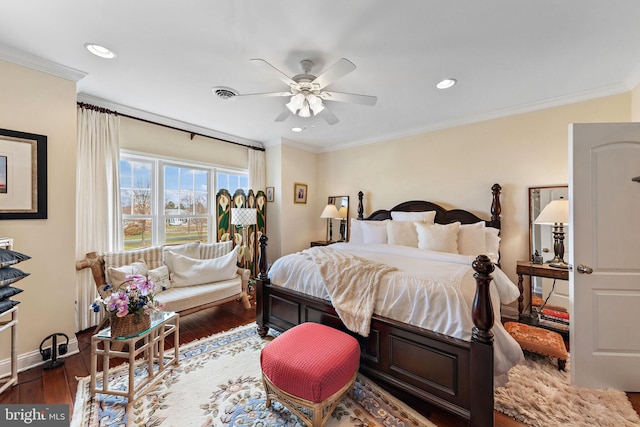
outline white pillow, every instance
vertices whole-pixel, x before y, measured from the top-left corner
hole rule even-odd
[[[486,250],[485,254],[489,257],[492,262],[498,263],[499,259],[499,246],[501,238],[499,236],[499,230],[495,228],[491,227],[485,227],[485,238]]]
[[[391,214],[392,220],[397,221],[412,221],[424,222],[430,224],[434,224],[436,213],[435,211],[408,212],[398,211],[392,211]]]
[[[416,221],[415,225],[418,233],[418,245],[419,249],[424,249],[428,250],[452,253],[458,253],[457,240],[460,227],[460,222],[456,222],[444,225],[438,224],[424,224]]]
[[[237,274],[237,252],[241,246],[236,246],[229,254],[213,259],[200,259],[188,257],[168,251],[165,254],[165,261],[170,271],[171,285],[175,287],[180,287],[198,285],[226,280],[234,278]]]
[[[195,242],[187,243],[175,245],[168,245],[164,246],[163,251],[164,256],[168,251],[188,257],[193,258],[200,258],[200,250],[199,248],[200,244],[200,240]]]
[[[154,293],[158,293],[170,288],[171,285],[169,275],[169,271],[168,266],[164,265],[154,269],[148,270],[147,274],[149,279],[155,283],[156,287]]]
[[[115,289],[119,288],[126,280],[126,276],[131,275],[140,275],[147,276],[147,266],[144,259],[140,259],[139,261],[131,263],[131,264],[118,267],[109,267],[108,269],[109,284]]]
[[[477,223],[461,225],[458,236],[458,253],[465,255],[476,256],[486,253],[485,222],[477,222]]]
[[[388,244],[407,246],[418,248],[418,234],[414,222],[408,221],[392,221],[387,221],[387,234]]]
[[[350,228],[349,232],[350,234],[349,241],[350,243],[361,244],[363,243],[363,237],[361,228],[361,224],[363,221],[355,218],[351,218]]]
[[[361,221],[361,227],[363,238],[363,244],[387,244],[387,221]]]

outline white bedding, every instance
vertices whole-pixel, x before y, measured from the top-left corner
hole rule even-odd
[[[465,340],[470,341],[473,325],[471,311],[476,285],[471,264],[475,257],[424,250],[403,246],[384,244],[371,244],[337,243],[330,246],[334,250],[347,251],[362,258],[395,266],[397,270],[385,275],[380,283],[374,310],[375,314]],[[491,296],[494,309],[495,323],[493,328],[495,357],[494,371],[497,383],[503,383],[507,378],[502,376],[513,366],[523,359],[522,349],[502,326],[500,316],[500,305],[514,302],[519,296],[518,287],[497,267],[492,275]],[[274,262],[269,272],[269,277],[274,284],[327,300],[330,298],[314,263],[300,253],[283,256]]]

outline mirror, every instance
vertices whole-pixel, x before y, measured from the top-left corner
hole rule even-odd
[[[348,240],[349,216],[349,196],[330,196],[328,199],[328,204],[334,205],[339,214],[339,218],[332,218],[327,220],[327,241],[334,241],[343,242]]]
[[[537,252],[541,256],[544,263],[548,263],[554,256],[554,240],[551,225],[533,224],[536,218],[549,202],[562,198],[568,200],[568,186],[529,187],[529,210],[530,244],[529,262],[533,260],[532,256]],[[548,298],[547,306],[556,306],[569,309],[569,281],[556,280],[555,285],[552,279],[531,276],[532,293],[544,301]],[[569,226],[565,225],[564,229],[565,233],[564,260],[568,260],[568,244]]]

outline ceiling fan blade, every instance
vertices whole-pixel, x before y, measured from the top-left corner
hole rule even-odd
[[[285,106],[285,107],[281,113],[276,117],[275,121],[278,122],[282,122],[286,120],[289,116],[291,113],[289,109]]]
[[[271,92],[269,93],[260,93],[244,94],[240,94],[234,95],[234,97],[232,98],[251,97],[291,97],[293,93],[289,92]]]
[[[265,60],[261,59],[251,59],[250,61],[256,64],[260,64],[260,65],[274,73],[276,77],[289,86],[292,84],[296,85],[296,82],[284,73],[271,64]]]
[[[356,66],[350,61],[345,58],[342,58],[339,60],[317,77],[313,81],[312,83],[317,83],[321,89],[327,86],[334,81],[355,70]]]
[[[339,120],[332,111],[328,108],[327,108],[325,104],[324,108],[319,114],[329,125],[333,125],[339,122]]]
[[[318,96],[324,100],[329,101],[333,101],[350,103],[354,103],[364,105],[371,106],[375,105],[377,101],[377,97],[375,96],[364,95],[336,92],[322,91]]]

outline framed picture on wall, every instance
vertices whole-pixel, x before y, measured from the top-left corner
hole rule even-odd
[[[266,194],[267,202],[274,202],[274,187],[266,187]]]
[[[4,129],[0,129],[0,219],[47,219],[47,136]]]
[[[295,183],[294,186],[294,203],[299,203],[306,204],[307,202],[307,184]]]

